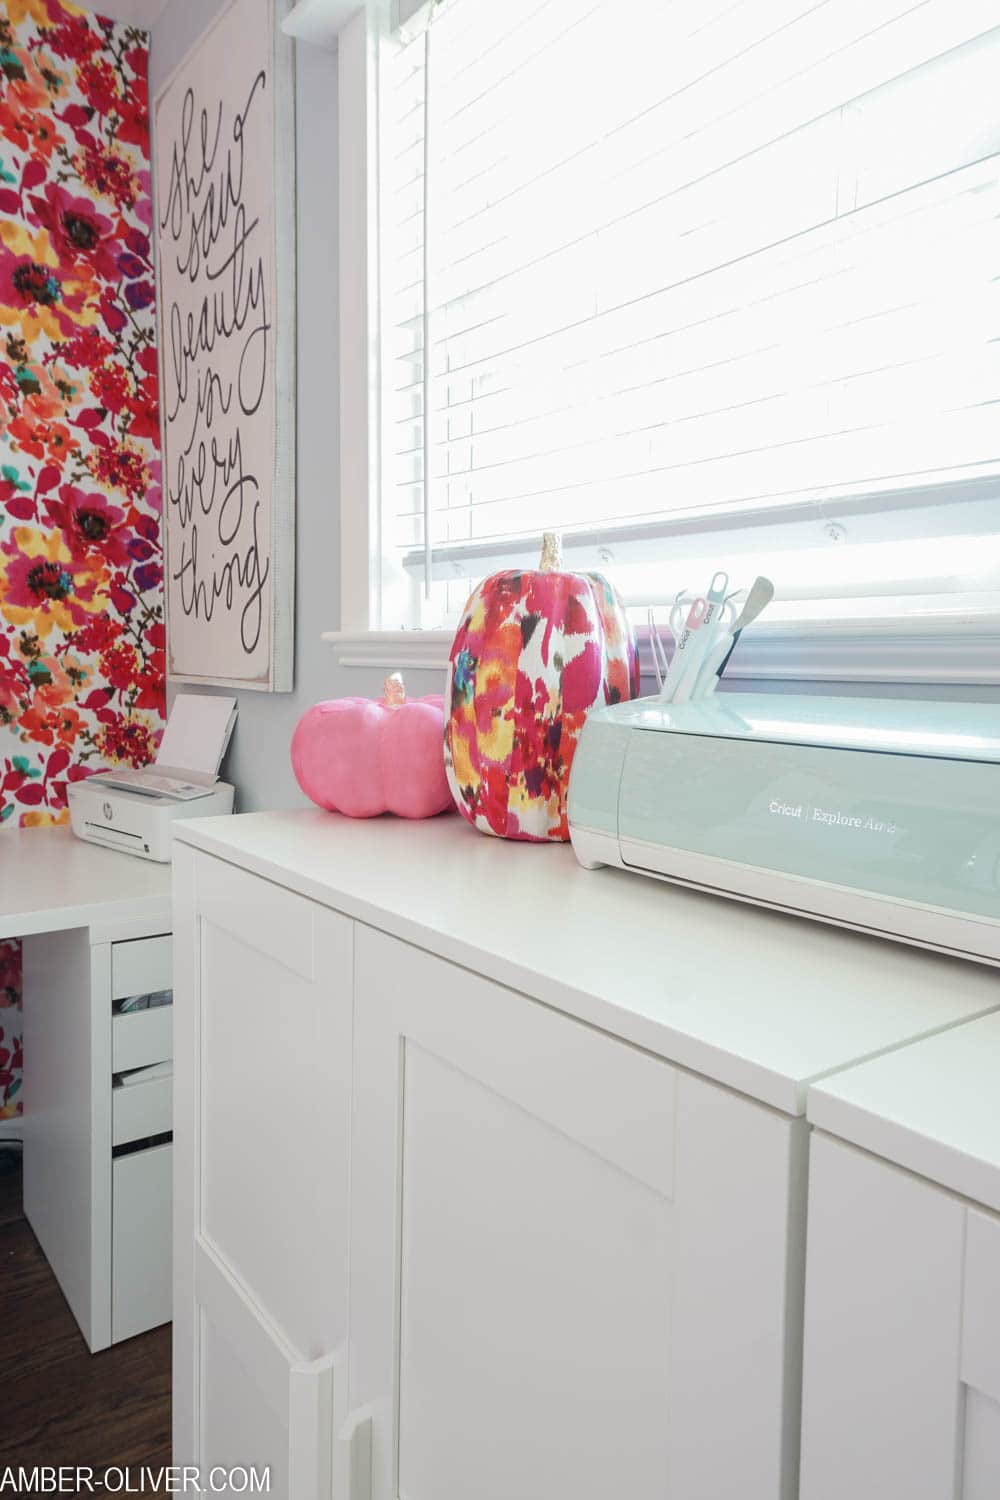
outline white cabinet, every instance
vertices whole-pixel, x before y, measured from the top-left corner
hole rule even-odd
[[[787,1302],[798,1290],[788,1264],[788,1222],[803,1126],[677,1070],[662,1061],[388,936],[361,927],[356,938],[356,1051],[351,1281],[350,1393],[372,1423],[373,1497],[426,1496],[439,1500],[524,1500],[688,1497],[774,1496],[785,1493],[792,1457],[785,1447]]]
[[[178,847],[174,864],[177,988],[184,998],[176,1017],[175,1153],[177,1176],[174,1272],[176,1317],[174,1375],[175,1455],[177,1463],[271,1465],[271,1494],[302,1500],[329,1494],[338,1351],[346,1338],[348,1185],[353,931],[348,919],[214,859],[199,860]]]
[[[321,1500],[795,1500],[798,1484],[808,1128],[803,1109],[810,1081],[996,1006],[995,975],[607,871],[582,871],[569,850],[527,848],[481,837],[454,819],[352,821],[304,811],[182,823],[175,846],[175,1462],[269,1465],[272,1494]],[[972,1446],[990,1442],[986,1407],[971,1411]]]
[[[843,1138],[816,1131],[811,1146],[802,1446],[802,1500],[995,1500],[1000,1493],[1000,1214],[1000,1021],[992,1015],[841,1075],[817,1088],[809,1105],[813,1121]]]
[[[995,1500],[1000,1493],[1000,1219],[852,1147],[817,1134],[812,1149],[801,1500],[887,1500]]]

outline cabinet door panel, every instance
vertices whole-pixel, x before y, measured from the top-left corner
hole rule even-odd
[[[995,1402],[1000,1402],[1000,1222],[992,1215],[970,1209],[967,1216],[964,1268],[961,1370],[962,1381],[987,1395]]]
[[[265,955],[283,968],[310,982],[316,975],[315,961],[314,924],[317,913],[323,909],[274,883],[218,860],[205,857],[198,862],[198,909],[201,916],[213,927],[231,934],[249,951]]]
[[[803,1423],[802,1500],[881,1500],[897,1495],[908,1500],[944,1500],[954,1494],[959,1415],[958,1324],[961,1303],[962,1205],[908,1175],[815,1133],[811,1144]]]
[[[974,1389],[968,1389],[966,1393],[966,1415],[962,1469],[962,1500],[996,1500],[1000,1490],[1000,1404]]]
[[[373,1495],[421,1500],[550,1500],[553,1495],[596,1500],[619,1494],[634,1500],[791,1495],[795,1467],[783,1429],[785,1344],[788,1325],[787,1241],[794,1135],[792,1122],[677,1071],[649,1055],[387,936],[359,926],[356,945],[355,1108],[352,1147],[350,1405],[371,1413]],[[698,1156],[713,1160],[707,1185],[696,1185]],[[695,1392],[677,1420],[672,1408],[683,1389]],[[763,1197],[765,1226],[751,1210],[754,1194]],[[740,1299],[728,1298],[727,1280],[740,1286]],[[701,1307],[707,1328],[684,1305]],[[735,1323],[722,1326],[739,1299]]]
[[[671,1425],[671,1497],[758,1496],[796,1495],[808,1134],[804,1119],[792,1120],[718,1087],[682,1074],[678,1094],[673,1285],[675,1289],[672,1334]],[[739,1473],[758,1476],[758,1486],[733,1487]]]
[[[207,918],[202,920],[201,1092],[202,1234],[304,1356],[315,1357],[345,1336],[347,1141],[350,1079],[351,927],[349,920],[304,902],[310,928],[304,960],[319,978],[306,979],[268,951],[266,931],[257,933],[255,948]]]
[[[410,1041],[405,1051],[399,1395],[399,1490],[402,1495],[467,1500],[473,1480],[478,1500],[538,1497],[664,1494],[667,1474],[667,1409],[670,1296],[663,1270],[674,1254],[668,1199],[569,1136]]]
[[[181,845],[175,850],[175,1055],[174,1452],[177,1463],[270,1463],[273,1493],[328,1500],[333,1442],[332,1361],[346,1340],[353,929],[350,920]]]
[[[1000,1494],[1000,1367],[996,1347],[1000,1309],[1000,1222],[943,1190],[881,1160],[817,1133],[811,1144],[803,1401],[802,1500],[879,1500],[898,1495],[910,1500],[986,1500]]]

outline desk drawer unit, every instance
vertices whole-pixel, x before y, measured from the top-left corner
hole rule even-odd
[[[26,942],[27,978],[30,989],[31,1125],[25,1152],[24,1199],[26,1214],[92,1352],[170,1319],[169,1227],[171,1212],[173,1005],[172,936],[132,918],[122,924],[120,938],[105,923],[96,931],[84,927],[40,935]],[[135,1071],[154,1067],[152,1076]]]
[[[110,954],[111,1050],[111,1275],[110,1342],[119,1342],[171,1319],[171,1288],[172,1074],[161,1069],[158,1076],[144,1078],[131,1071],[171,1062],[173,1051],[173,1005],[164,1001],[172,988],[172,939],[168,933],[112,944]],[[162,1138],[154,1145],[143,1144],[150,1138]]]

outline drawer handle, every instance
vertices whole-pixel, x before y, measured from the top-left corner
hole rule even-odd
[[[360,1408],[350,1414],[337,1439],[337,1486],[335,1493],[337,1500],[372,1500],[373,1490],[372,1416],[370,1408]]]

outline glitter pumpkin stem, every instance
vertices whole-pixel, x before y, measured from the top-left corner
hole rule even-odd
[[[539,567],[540,572],[548,572],[557,571],[562,568],[562,539],[560,534],[556,532],[544,532],[542,542],[542,549]]]
[[[383,688],[383,705],[388,708],[394,708],[402,706],[406,701],[406,696],[403,675],[399,672],[395,672],[385,678]]]

